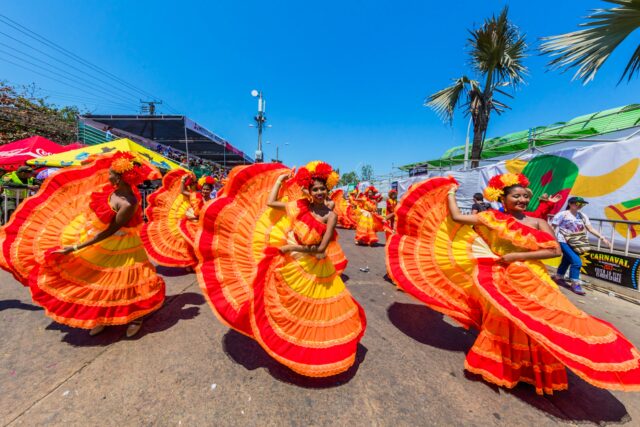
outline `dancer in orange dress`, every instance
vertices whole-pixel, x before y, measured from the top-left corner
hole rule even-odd
[[[385,235],[387,242],[395,227],[395,214],[397,203],[397,190],[391,189],[388,193],[388,197],[386,203],[386,215],[385,219],[387,222],[387,228],[385,231]]]
[[[194,175],[187,171],[179,169],[168,172],[164,177],[162,186],[148,197],[148,203],[146,213],[148,221],[141,228],[141,238],[149,256],[155,263],[168,267],[178,267],[190,269],[198,262],[193,249],[193,241],[198,222],[198,216],[203,204],[209,200],[215,182],[213,177],[203,177],[197,184],[197,188],[200,192],[196,191],[196,184]]]
[[[374,186],[370,186],[358,197],[357,202],[359,207],[360,213],[357,224],[355,239],[356,244],[361,245],[375,245],[378,241],[377,232],[384,230],[383,224],[384,220],[377,212],[377,204],[381,201],[382,197]]]
[[[348,195],[347,200],[349,204],[347,208],[347,215],[349,219],[349,222],[353,224],[353,228],[356,229],[360,211],[359,210],[357,201],[359,196],[358,188],[354,188]]]
[[[235,168],[229,177],[224,196],[216,199],[204,208],[201,228],[196,238],[199,263],[196,269],[201,287],[215,313],[223,323],[256,340],[269,355],[296,372],[310,377],[325,377],[343,372],[353,365],[358,343],[364,332],[366,324],[363,310],[352,297],[343,282],[329,252],[332,246],[337,245],[335,232],[336,216],[325,204],[328,190],[337,183],[338,176],[327,163],[313,162],[297,171],[294,179],[289,179],[292,171],[279,164],[260,164]],[[301,192],[307,196],[300,200],[290,197]]]
[[[23,284],[29,285],[34,302],[45,308],[45,313],[56,321],[74,327],[90,329],[92,336],[103,330],[105,325],[130,324],[126,336],[133,336],[140,330],[143,316],[159,308],[164,302],[165,284],[149,261],[139,236],[140,228],[143,222],[138,186],[145,180],[160,176],[159,172],[144,160],[133,154],[120,152],[113,155],[94,158],[87,164],[62,170],[46,179],[38,193],[21,204],[9,223],[3,229],[2,250],[7,266]]]
[[[507,213],[490,210],[474,215],[461,215],[455,200],[456,181],[452,178],[433,178],[412,187],[398,205],[396,231],[387,244],[387,267],[389,275],[398,286],[430,307],[453,318],[465,328],[474,327],[481,332],[466,357],[465,368],[492,383],[509,388],[521,382],[533,384],[538,395],[568,388],[566,367],[591,384],[613,390],[640,391],[640,353],[620,332],[611,325],[576,308],[558,289],[540,260],[557,256],[561,253],[549,225],[543,220],[525,216],[525,210],[530,200],[525,188],[529,183],[523,175],[506,174],[491,178],[484,197],[492,202],[500,199]]]
[[[330,197],[334,204],[334,211],[338,218],[338,225],[343,228],[348,229],[355,229],[356,223],[352,218],[349,212],[350,203],[344,198],[344,193],[342,189],[337,189],[339,190],[332,191]]]
[[[202,176],[197,182],[197,191],[191,191],[189,197],[190,205],[190,209],[188,209],[184,218],[182,218],[179,224],[181,234],[189,243],[192,248],[195,244],[195,237],[199,224],[199,220],[203,206],[213,198],[214,190],[218,182],[217,178],[210,176]]]

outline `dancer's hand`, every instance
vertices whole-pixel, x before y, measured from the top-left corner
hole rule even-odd
[[[283,253],[288,253],[294,251],[296,248],[296,246],[292,245],[284,245],[278,249]]]
[[[562,195],[560,194],[556,194],[554,195],[548,199],[549,202],[556,203],[560,202],[562,199]]]
[[[74,248],[72,247],[67,247],[56,251],[54,251],[51,253],[56,254],[65,255],[70,253],[74,251]]]
[[[500,262],[509,264],[520,260],[520,257],[518,253],[510,253],[503,255],[499,260]]]
[[[290,177],[290,171],[279,176],[277,181],[278,183],[282,183],[282,182]]]

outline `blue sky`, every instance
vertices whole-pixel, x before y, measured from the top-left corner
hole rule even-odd
[[[470,72],[466,54],[467,31],[509,3],[511,20],[525,33],[532,52],[526,63],[531,71],[526,83],[509,103],[513,110],[491,120],[488,136],[496,136],[638,101],[639,81],[617,85],[620,74],[639,39],[634,33],[588,86],[570,80],[572,75],[546,71],[547,59],[537,54],[538,37],[573,31],[590,9],[607,6],[598,0],[481,1],[329,1],[320,2],[278,1],[227,1],[207,2],[181,1],[58,1],[4,0],[1,13],[128,82],[163,99],[174,110],[199,122],[253,156],[256,146],[256,130],[248,127],[258,104],[249,94],[253,88],[265,92],[269,124],[273,124],[266,134],[265,158],[274,157],[276,143],[286,164],[299,165],[315,159],[323,159],[345,172],[370,163],[377,175],[390,173],[393,166],[439,157],[447,148],[464,143],[467,120],[459,113],[452,127],[443,124],[432,111],[423,106],[424,97],[448,85],[451,79]],[[101,93],[89,95],[0,60],[0,77],[16,84],[35,82],[55,103],[85,105],[96,113],[137,113],[137,94],[122,94],[124,106],[104,105],[83,98],[102,98]],[[0,22],[0,30],[24,41],[31,41]],[[0,42],[15,48],[20,45],[0,34]]]

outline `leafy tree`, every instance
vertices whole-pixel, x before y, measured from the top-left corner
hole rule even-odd
[[[634,31],[640,27],[640,0],[604,0],[605,2],[620,6],[607,9],[596,9],[587,18],[587,22],[580,24],[584,29],[564,34],[542,38],[546,41],[541,46],[542,52],[548,54],[554,58],[549,64],[550,68],[567,70],[577,68],[573,79],[581,79],[585,84],[593,80],[600,67],[605,63],[616,48]],[[620,81],[627,77],[629,81],[640,69],[640,44],[634,51],[621,76]]]
[[[360,175],[361,181],[372,181],[374,177],[374,171],[372,166],[368,164],[364,164],[361,168]]]
[[[466,115],[470,115],[473,122],[473,143],[471,157],[473,167],[478,167],[492,110],[500,114],[510,107],[494,97],[498,94],[512,98],[504,89],[509,88],[515,89],[523,81],[528,70],[523,63],[527,48],[524,35],[520,34],[519,29],[508,20],[508,10],[506,6],[499,15],[487,19],[479,28],[469,31],[470,35],[468,42],[471,67],[484,83],[464,75],[456,79],[452,85],[427,97],[424,104],[431,108],[446,122],[452,123],[455,109],[461,108]]]
[[[342,174],[339,183],[339,185],[355,185],[359,182],[359,178],[356,172],[352,171]]]
[[[77,118],[79,111],[76,107],[58,107],[49,103],[43,98],[39,98],[34,95],[34,86],[27,86],[19,90],[0,80],[0,144],[2,144],[36,135],[40,135],[59,143],[69,143],[76,140]]]

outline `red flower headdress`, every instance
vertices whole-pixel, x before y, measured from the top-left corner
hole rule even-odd
[[[491,201],[496,201],[503,196],[504,188],[515,185],[519,185],[525,188],[529,187],[529,181],[524,174],[516,173],[506,173],[499,175],[493,176],[489,181],[487,186],[484,191],[484,199]]]
[[[206,184],[210,185],[212,188],[218,181],[215,177],[211,176],[202,176],[198,181],[198,189],[202,189],[202,187]]]
[[[133,187],[142,184],[143,181],[146,180],[153,171],[149,166],[140,161],[136,155],[130,152],[118,152],[112,156],[110,169],[122,177],[123,181]]]
[[[370,200],[375,201],[380,201],[382,199],[382,195],[380,195],[376,187],[372,185],[370,185],[370,186],[366,188],[362,194],[367,198]],[[370,192],[374,192],[373,196],[368,195]]]
[[[338,173],[334,171],[330,165],[321,161],[314,161],[309,163],[304,167],[299,168],[294,178],[297,184],[298,184],[304,188],[309,188],[313,182],[314,179],[319,179],[324,181],[328,189],[330,190],[337,185],[339,178]]]

